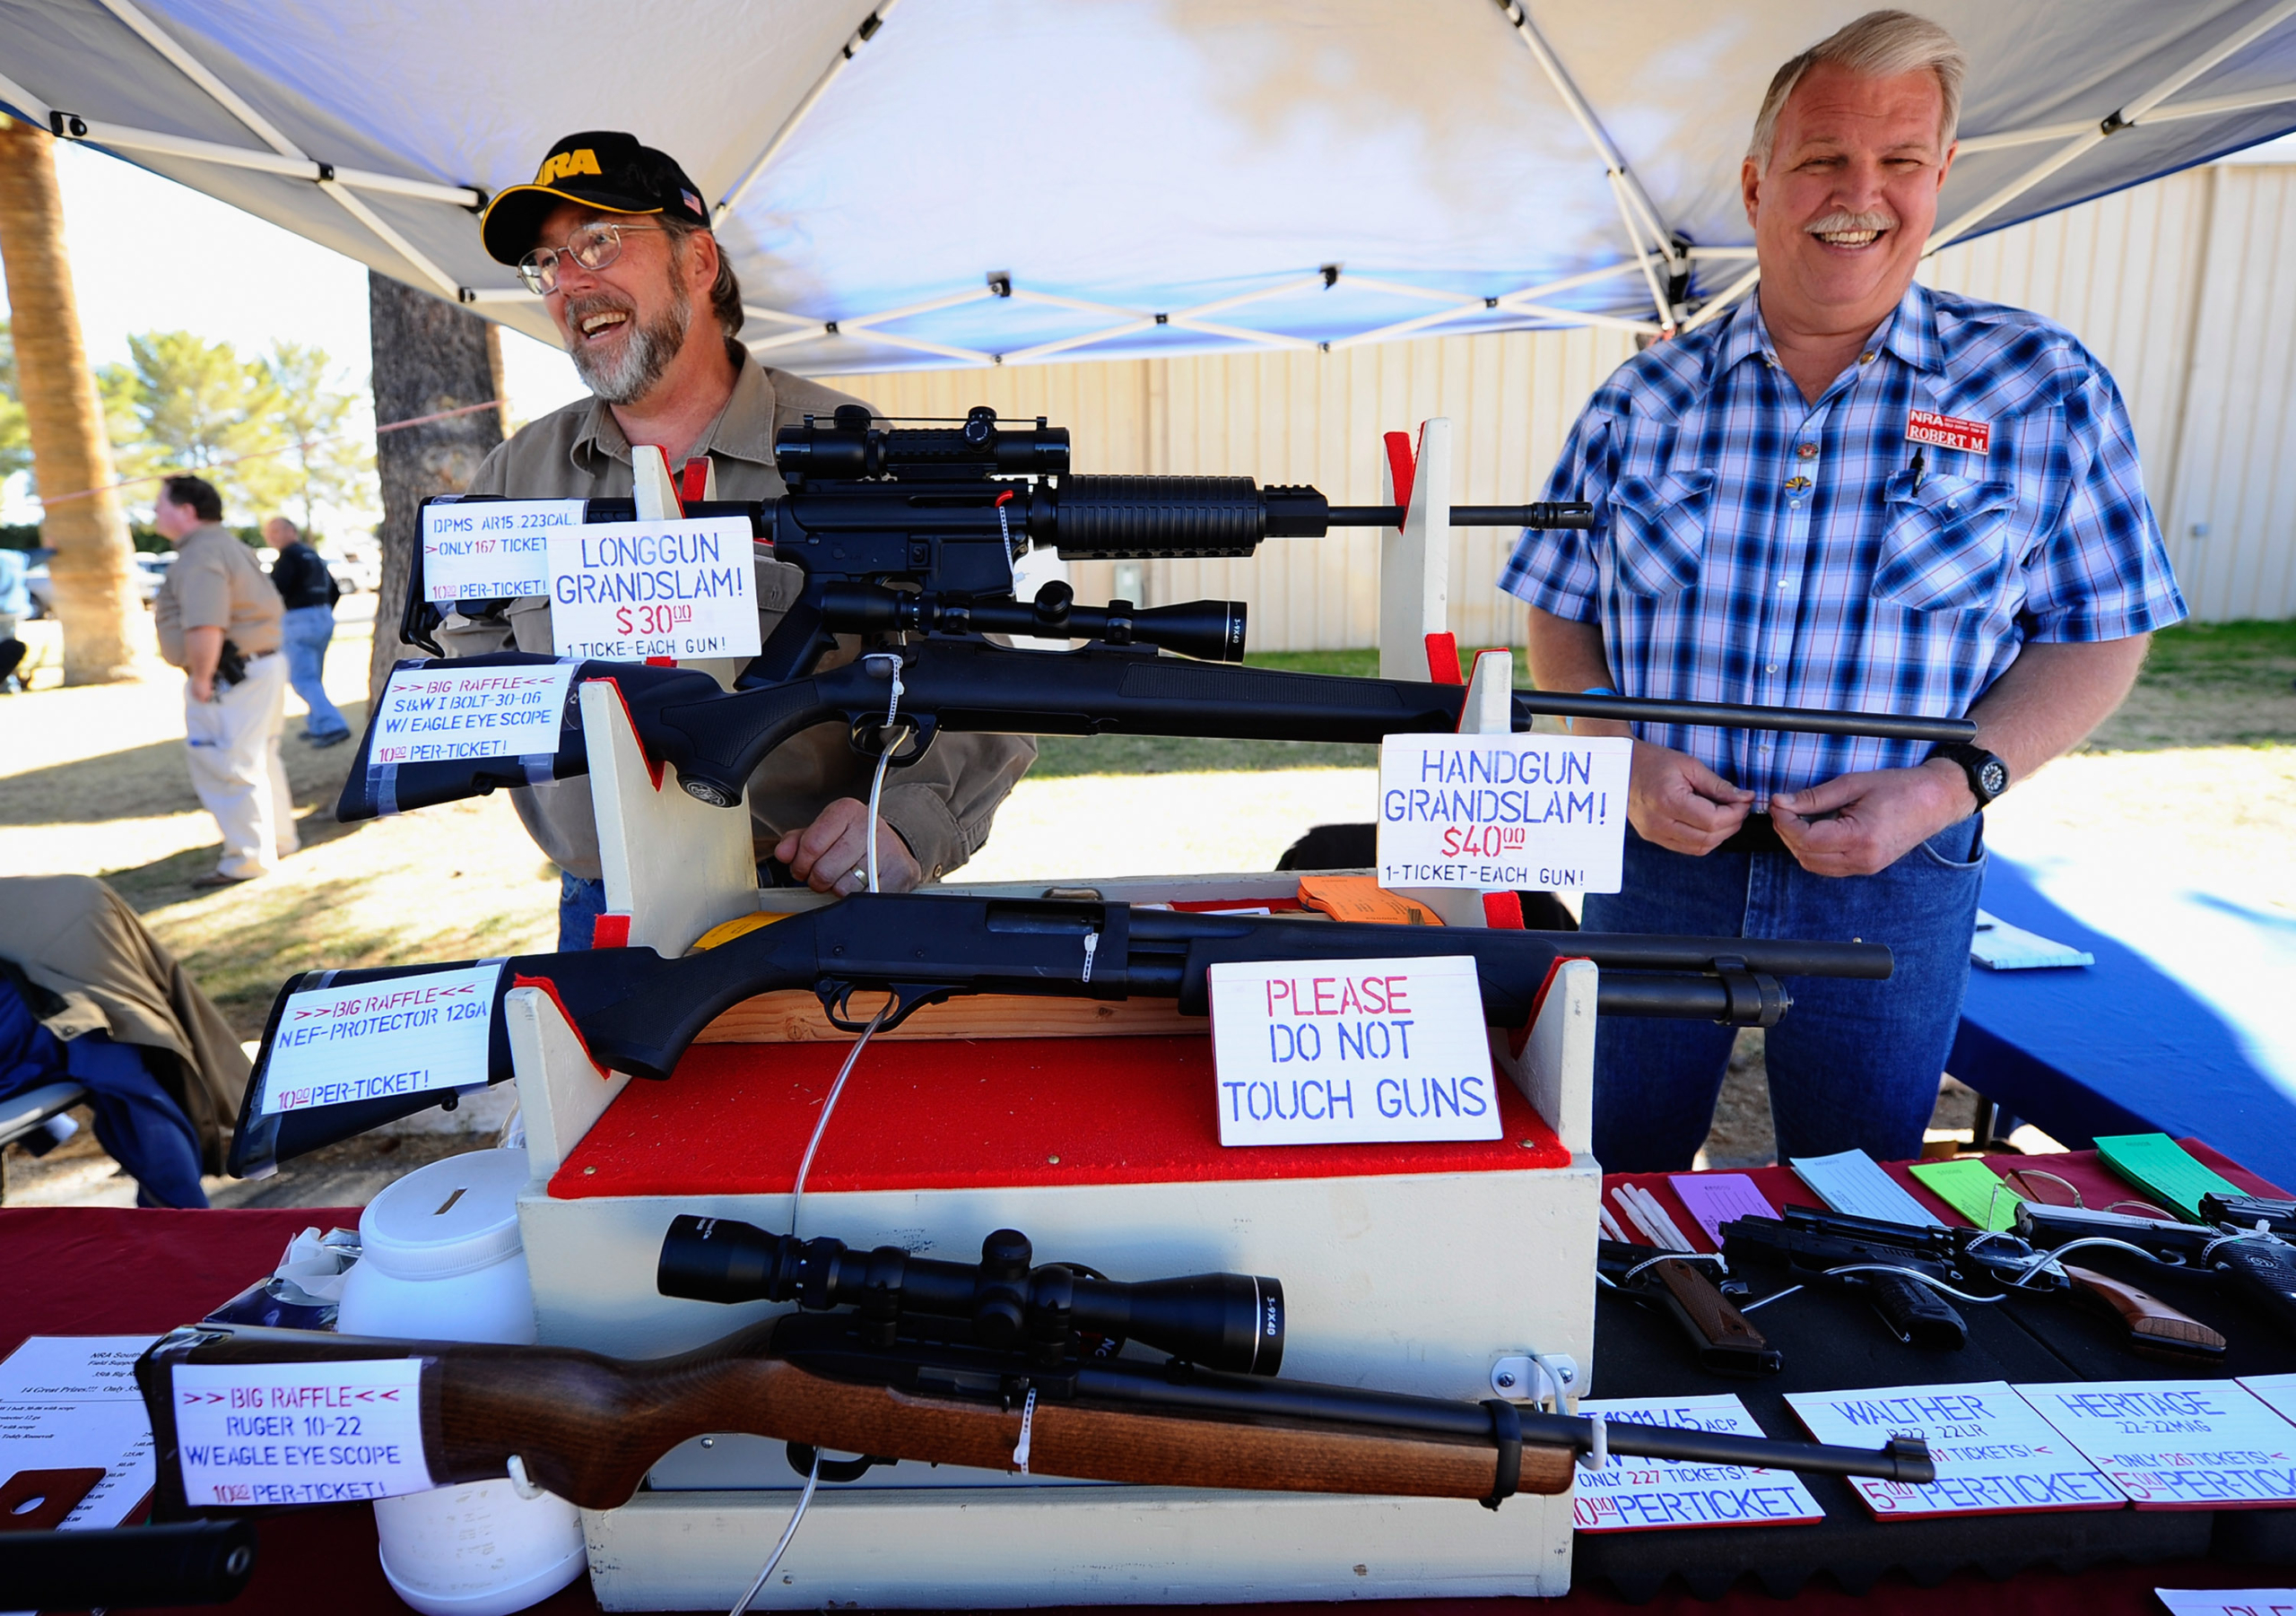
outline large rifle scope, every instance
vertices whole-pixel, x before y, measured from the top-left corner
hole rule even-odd
[[[823,592],[825,625],[836,632],[868,634],[914,631],[963,635],[987,633],[1064,639],[1089,639],[1114,646],[1154,647],[1205,661],[1238,663],[1245,656],[1247,606],[1241,602],[1201,600],[1145,609],[1118,599],[1104,609],[1075,606],[1073,588],[1063,581],[1045,583],[1031,603],[931,594],[910,594],[866,585],[831,584]]]
[[[682,1215],[674,1220],[663,1241],[657,1287],[665,1296],[725,1303],[792,1302],[811,1310],[857,1307],[865,1345],[891,1347],[905,1314],[970,1323],[975,1342],[988,1348],[1025,1350],[1045,1368],[1058,1364],[1079,1334],[1132,1341],[1212,1368],[1270,1377],[1278,1373],[1284,1342],[1282,1283],[1271,1277],[1218,1273],[1139,1282],[1115,1282],[1059,1264],[1031,1267],[1031,1243],[1019,1231],[1001,1229],[986,1237],[978,1265],[914,1257],[896,1246],[856,1253],[833,1238],[800,1241],[732,1220]]]

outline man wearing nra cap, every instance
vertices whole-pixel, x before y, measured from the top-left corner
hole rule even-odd
[[[507,188],[491,201],[481,222],[485,248],[542,296],[592,397],[533,421],[484,461],[468,491],[526,499],[627,497],[632,492],[631,444],[659,446],[674,469],[704,455],[713,463],[718,498],[750,501],[784,493],[772,454],[776,430],[861,401],[756,363],[736,339],[744,320],[739,285],[710,229],[699,191],[673,160],[622,132],[583,132],[558,142],[530,184]],[[948,734],[884,786],[878,845],[881,885],[903,890],[962,864],[987,838],[996,809],[1034,758],[1034,743],[1020,737]],[[748,784],[756,849],[819,891],[855,890],[864,880],[868,771],[839,723],[808,731],[770,754]],[[562,871],[561,947],[586,947],[604,898],[587,780],[523,787],[512,795],[529,832]],[[439,635],[450,656],[552,649],[550,599],[540,595],[514,600],[498,615],[449,617]],[[769,635],[802,586],[803,572],[760,546],[756,567],[761,635]],[[859,654],[859,640],[842,636],[833,665]]]
[[[1952,158],[1965,55],[1943,27],[1900,11],[1863,16],[1780,67],[1755,118],[1741,182],[1761,273],[1758,291],[1720,319],[1645,350],[1599,387],[1573,429],[1545,497],[1595,502],[1590,532],[1526,535],[1500,582],[1529,604],[1529,660],[1541,686],[1657,698],[1970,717],[1974,746],[1665,725],[1636,725],[1622,891],[1586,899],[1593,930],[1869,941],[1892,947],[1896,970],[1888,982],[1793,981],[1794,1009],[1765,1042],[1779,1156],[1820,1156],[1856,1147],[1884,1159],[1918,1155],[1959,1022],[1984,864],[1981,809],[2079,741],[2129,691],[2151,634],[2185,613],[2142,482],[2127,411],[2106,368],[2069,333],[2039,317],[1915,283]],[[1706,1136],[1734,1042],[1729,1028],[1623,1019],[1604,1025],[1596,1053],[1594,1151],[1609,1170],[1685,1169]]]

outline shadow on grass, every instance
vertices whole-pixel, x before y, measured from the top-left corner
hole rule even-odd
[[[0,827],[100,823],[199,811],[201,804],[192,786],[185,748],[179,739],[151,743],[9,776],[0,792]],[[356,740],[318,750],[301,737],[300,717],[291,717],[281,747],[291,796],[299,812],[315,808],[330,819],[356,747]],[[365,702],[354,702],[342,708],[355,736],[364,729]]]

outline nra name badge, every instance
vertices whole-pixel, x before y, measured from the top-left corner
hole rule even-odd
[[[1989,450],[1990,426],[1987,421],[1957,418],[1922,410],[1909,410],[1905,435],[1909,441],[1984,455]]]

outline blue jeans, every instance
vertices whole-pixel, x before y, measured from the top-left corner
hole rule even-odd
[[[559,943],[559,951],[587,951],[592,947],[595,919],[605,912],[605,889],[603,880],[585,879],[561,870]]]
[[[1627,832],[1622,891],[1585,899],[1583,925],[1589,931],[1878,942],[1892,949],[1895,970],[1886,982],[1794,977],[1785,983],[1793,1005],[1765,1038],[1769,1086],[1780,1160],[1858,1148],[1884,1161],[1918,1156],[1961,1008],[1984,864],[1980,815],[1945,829],[1876,875],[1845,879],[1812,874],[1785,853],[1715,853],[1701,858],[1669,852]],[[1735,1035],[1734,1029],[1694,1021],[1605,1018],[1596,1035],[1594,1151],[1606,1171],[1686,1170],[1708,1134]]]
[[[333,608],[322,605],[287,609],[283,619],[283,647],[291,686],[309,708],[305,734],[313,740],[349,733],[349,725],[327,696],[323,682],[324,661],[334,627]]]

